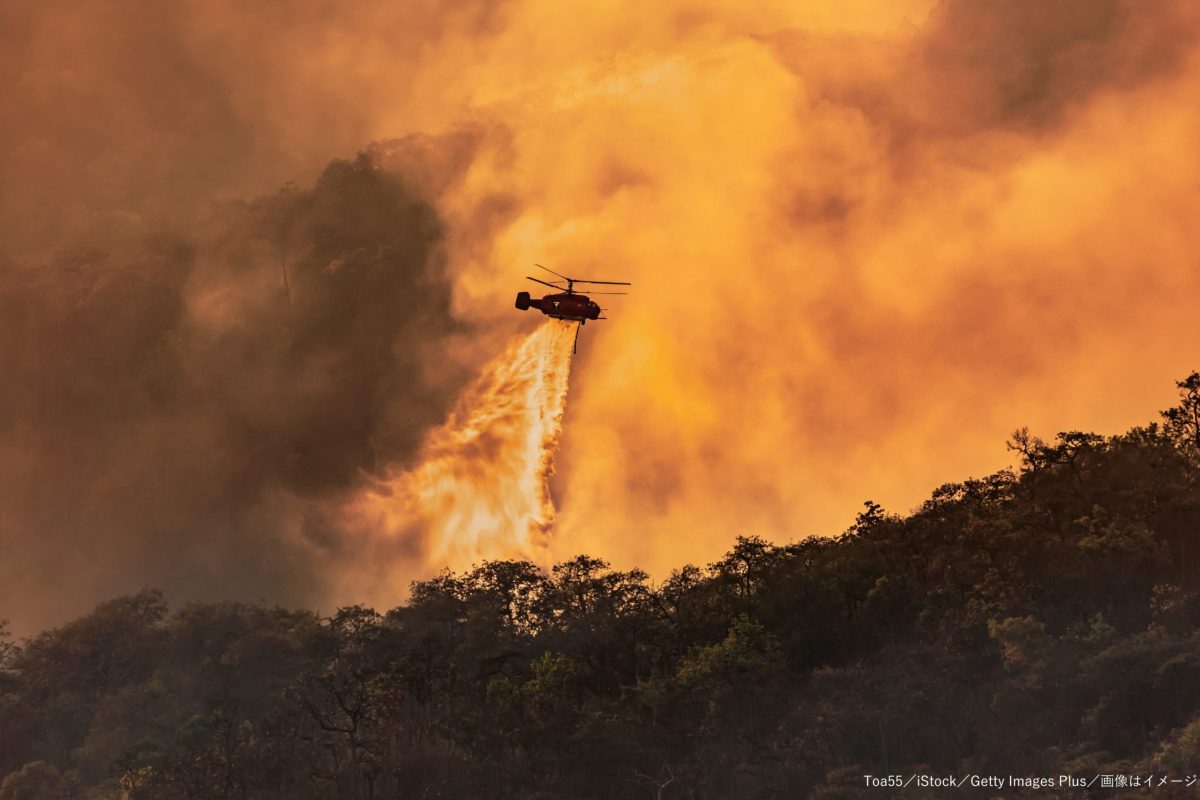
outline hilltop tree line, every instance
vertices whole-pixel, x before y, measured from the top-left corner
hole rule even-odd
[[[1046,442],[1020,430],[1011,441],[1018,468],[938,488],[920,508],[901,518],[870,502],[845,534],[782,545],[742,536],[724,558],[704,568],[684,566],[660,584],[583,555],[544,572],[527,562],[501,561],[415,583],[409,604],[382,613],[362,606],[344,607],[331,617],[257,605],[193,603],[171,612],[157,590],[111,600],[79,620],[21,642],[0,635],[0,800],[111,798],[130,800],[381,798],[878,798],[892,793],[864,786],[863,774],[1195,774],[1200,761],[1200,373],[1179,383],[1181,401],[1157,422],[1113,437],[1070,431]],[[1171,797],[1171,787],[1125,791],[1122,797]],[[1051,789],[1030,797],[1084,796]],[[906,797],[948,796],[908,789]]]

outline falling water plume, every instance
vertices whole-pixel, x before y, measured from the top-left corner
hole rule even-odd
[[[549,320],[525,338],[517,341],[483,369],[479,377],[465,389],[446,421],[427,436],[418,465],[378,487],[358,510],[377,519],[382,516],[386,527],[394,531],[420,528],[428,566],[462,568],[483,559],[520,558],[543,561],[555,514],[549,486],[564,416],[575,324]]]

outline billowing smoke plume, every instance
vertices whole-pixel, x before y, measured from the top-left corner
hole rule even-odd
[[[740,531],[781,539],[842,529],[867,496],[902,511],[940,483],[1008,464],[1003,442],[1013,428],[1122,430],[1172,402],[1173,380],[1200,365],[1194,220],[1199,217],[1200,13],[1193,2],[894,0],[566,4],[558,0],[240,3],[229,0],[54,0],[0,8],[0,370],[0,611],[25,628],[78,611],[96,597],[154,582],[181,596],[259,593],[272,599],[331,598],[326,583],[351,588],[362,564],[385,564],[394,584],[428,555],[425,541],[347,525],[345,511],[406,470],[479,368],[528,331],[529,319],[511,310],[514,283],[535,260],[572,274],[636,283],[581,346],[554,487],[559,503],[549,556],[587,552],[654,571],[715,556]],[[367,147],[366,161],[340,162],[317,180],[325,164]]]
[[[0,282],[0,416],[6,423],[0,461],[0,608],[24,607],[27,598],[39,599],[30,610],[53,615],[79,595],[108,595],[144,582],[169,586],[176,594],[317,601],[338,571],[362,560],[356,543],[330,524],[329,514],[372,477],[412,458],[427,427],[440,422],[467,370],[445,356],[460,328],[450,315],[450,288],[439,251],[443,231],[435,210],[366,157],[330,164],[311,190],[290,190],[252,202],[217,205],[187,239],[164,235],[123,252],[78,251],[45,263],[7,268]]]

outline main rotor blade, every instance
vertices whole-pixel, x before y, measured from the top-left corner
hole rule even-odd
[[[590,291],[586,293],[590,296],[591,295],[628,295],[628,292],[594,292]]]
[[[537,283],[551,287],[561,291],[565,288],[551,283],[530,276],[526,276],[527,279],[533,281]]]
[[[541,265],[535,263],[535,267],[536,266],[561,278],[565,280],[572,280],[565,276]]]
[[[586,283],[595,284],[622,285],[631,286],[631,282],[611,281],[601,281],[578,279],[569,277],[556,272],[539,264],[534,263],[536,266],[571,283]]]

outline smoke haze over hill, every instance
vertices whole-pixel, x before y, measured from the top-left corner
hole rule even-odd
[[[832,7],[708,2],[570,7],[547,0],[337,4],[56,0],[0,10],[0,587],[0,612],[26,631],[76,614],[97,599],[152,583],[178,595],[314,602],[350,601],[329,588],[364,563],[386,560],[423,575],[422,543],[346,531],[335,514],[381,475],[406,468],[473,374],[530,324],[510,307],[516,283],[533,260],[588,277],[634,280],[636,290],[582,341],[554,489],[561,512],[549,548],[555,558],[583,551],[654,570],[717,556],[735,532],[784,539],[844,529],[866,495],[904,511],[943,481],[1005,465],[1004,438],[1014,427],[1120,430],[1170,402],[1170,382],[1200,362],[1193,221],[1200,210],[1198,13],[1191,3],[1074,2],[851,2]]]

